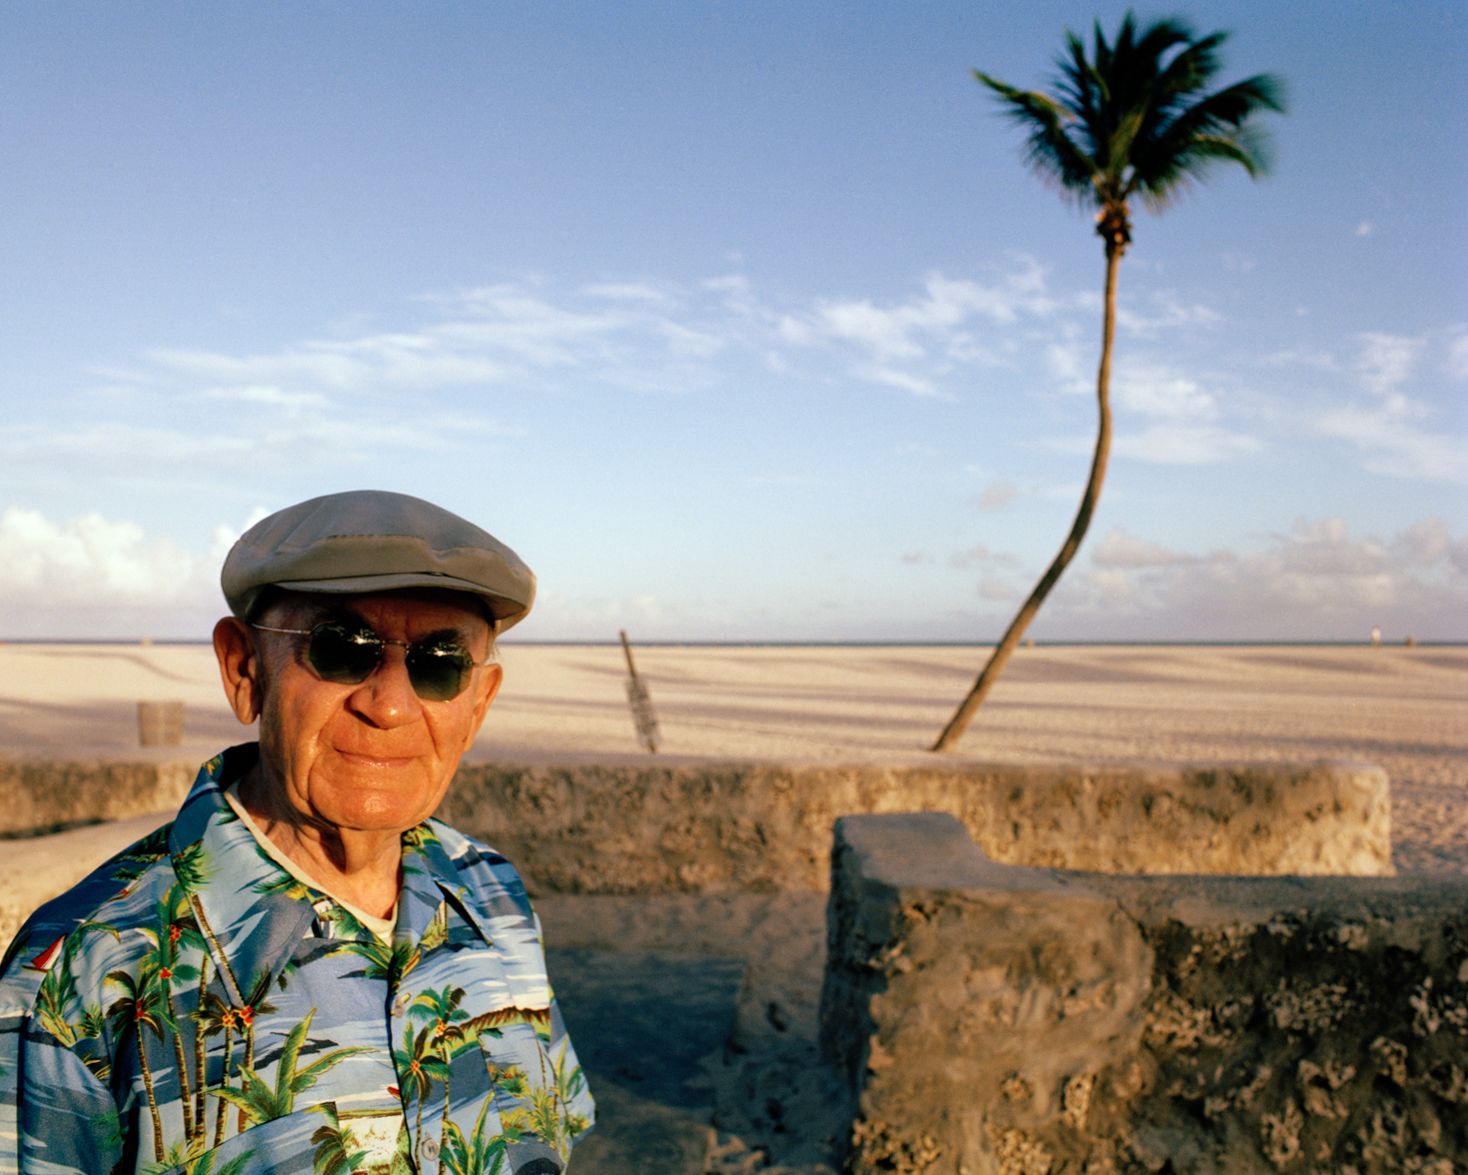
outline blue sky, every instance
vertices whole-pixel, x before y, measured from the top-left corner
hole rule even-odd
[[[1088,220],[1024,170],[1015,133],[969,73],[975,67],[1027,88],[1046,83],[1066,28],[1116,27],[1125,4],[639,2],[227,4],[59,1],[0,9],[0,243],[8,263],[0,297],[0,636],[204,638],[221,608],[216,571],[231,539],[261,514],[326,491],[373,486],[429,497],[486,526],[536,568],[542,598],[521,639],[762,640],[994,640],[1068,530],[1090,459],[1103,256]],[[1468,639],[1468,50],[1468,14],[1456,0],[1394,6],[1203,2],[1180,10],[1200,32],[1231,29],[1220,85],[1265,70],[1287,78],[1291,113],[1270,120],[1276,166],[1263,181],[1220,169],[1160,218],[1141,212],[1123,268],[1114,381],[1116,448],[1090,538],[1030,632],[1039,640],[1358,639],[1378,624],[1388,639]]]

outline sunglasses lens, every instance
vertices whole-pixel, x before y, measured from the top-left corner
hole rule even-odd
[[[446,701],[457,697],[467,685],[473,669],[473,658],[463,647],[452,643],[415,644],[407,654],[406,665],[413,688],[421,699],[433,701]]]
[[[308,652],[308,660],[314,670],[323,680],[339,684],[359,684],[370,676],[382,659],[383,643],[369,630],[353,630],[339,623],[324,623],[311,630]]]

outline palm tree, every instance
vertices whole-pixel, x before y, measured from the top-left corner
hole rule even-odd
[[[1132,13],[1126,14],[1113,46],[1095,24],[1093,60],[1087,60],[1084,43],[1069,31],[1054,94],[1019,90],[976,70],[975,77],[997,95],[1007,114],[1027,131],[1027,160],[1035,172],[1083,205],[1096,207],[1096,230],[1104,242],[1106,265],[1102,346],[1097,381],[1099,427],[1089,478],[1069,535],[1049,567],[1014,618],[973,687],[932,748],[948,750],[963,733],[1045,599],[1075,555],[1089,527],[1104,477],[1111,439],[1109,393],[1118,264],[1131,239],[1130,200],[1136,195],[1151,211],[1160,211],[1214,163],[1234,161],[1255,177],[1265,170],[1262,135],[1252,118],[1264,110],[1283,112],[1283,82],[1272,75],[1257,75],[1211,94],[1204,89],[1222,66],[1217,51],[1228,35],[1219,31],[1197,39],[1185,20],[1162,19],[1137,32]]]
[[[153,1127],[154,1160],[162,1161],[165,1151],[160,1108],[157,1099],[153,1072],[149,1062],[144,1031],[146,1027],[161,1039],[164,1029],[160,1014],[163,1009],[161,982],[156,970],[148,967],[135,976],[124,968],[107,973],[107,981],[121,989],[123,994],[109,1006],[105,1015],[114,1022],[119,1037],[130,1028],[135,1033],[140,1065]]]
[[[241,1081],[240,1087],[221,1087],[216,1093],[237,1106],[253,1126],[290,1115],[294,1110],[296,1095],[314,1086],[320,1076],[351,1056],[371,1051],[367,1048],[354,1046],[335,1049],[302,1068],[297,1064],[302,1046],[308,1036],[311,1022],[317,1009],[313,1008],[309,1014],[289,1031],[277,1064],[276,1082],[273,1089],[251,1069],[242,1069],[239,1074]]]
[[[220,1084],[227,1085],[233,1061],[233,1047],[232,1038],[235,1027],[239,1022],[239,1014],[235,1008],[201,983],[200,990],[200,1005],[195,1015],[207,1038],[222,1033],[224,1037],[222,1051],[223,1057]],[[226,1124],[227,1101],[221,1097],[217,1102],[214,1148],[218,1148],[223,1143]],[[196,1122],[205,1123],[205,1112],[201,1108],[196,1114]],[[199,1089],[203,1091],[204,1085],[202,1078],[199,1083]]]

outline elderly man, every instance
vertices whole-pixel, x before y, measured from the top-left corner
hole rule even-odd
[[[500,685],[494,638],[530,610],[535,578],[513,552],[476,526],[415,497],[366,491],[320,497],[272,515],[245,533],[226,559],[221,582],[233,615],[218,622],[213,641],[227,697],[241,723],[260,721],[259,743],[233,747],[205,765],[176,819],[34,914],[11,947],[0,973],[0,1172],[183,1172],[200,1175],[295,1172],[558,1173],[594,1109],[546,977],[537,923],[515,870],[493,851],[431,818]]]

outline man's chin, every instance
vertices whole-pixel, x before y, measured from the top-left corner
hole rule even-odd
[[[437,804],[429,773],[420,768],[415,770],[410,759],[399,766],[355,765],[349,770],[333,773],[329,781],[313,781],[310,798],[312,811],[319,818],[343,831],[382,832],[400,832],[416,825],[431,815]]]

